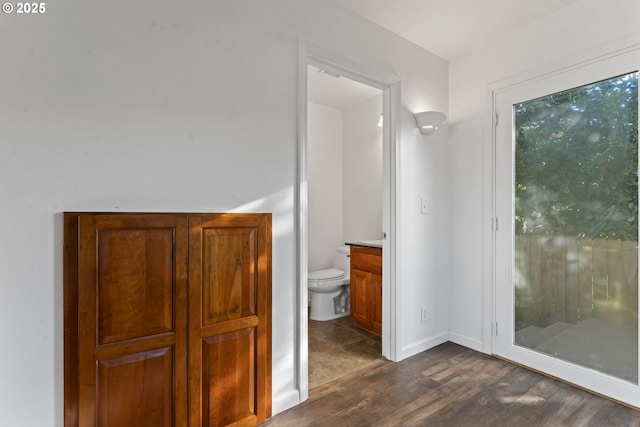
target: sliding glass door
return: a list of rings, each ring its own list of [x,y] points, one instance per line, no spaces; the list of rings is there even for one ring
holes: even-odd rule
[[[494,97],[497,114],[495,182],[496,248],[495,352],[505,357],[635,405],[640,405],[638,378],[638,71],[623,61],[613,62],[540,80],[498,93]]]

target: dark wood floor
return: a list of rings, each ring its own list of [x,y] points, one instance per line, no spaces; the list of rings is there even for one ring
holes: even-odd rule
[[[310,389],[310,398],[305,402],[268,420],[263,426],[342,426],[599,426],[640,426],[640,412],[596,396],[512,364],[452,343],[446,343],[398,363],[393,363],[380,358],[371,359],[360,367],[351,369],[337,379],[328,381]]]
[[[314,389],[318,386],[341,377],[355,370],[364,368],[370,363],[383,360],[380,337],[358,327],[350,317],[346,316],[332,321],[309,321],[309,389]]]

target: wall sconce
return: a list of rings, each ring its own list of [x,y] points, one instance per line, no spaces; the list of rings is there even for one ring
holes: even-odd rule
[[[446,119],[446,115],[444,113],[436,111],[428,111],[424,112],[415,113],[414,115],[419,131],[424,135],[430,135],[438,130],[438,126]]]

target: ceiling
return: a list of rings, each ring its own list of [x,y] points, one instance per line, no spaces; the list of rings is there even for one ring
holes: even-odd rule
[[[530,23],[580,0],[330,0],[335,4],[345,8],[397,34],[446,60],[451,60],[486,45],[517,28]],[[370,98],[381,91],[359,83],[344,77],[337,77],[320,71],[314,67],[308,67],[308,101],[340,110]]]
[[[466,53],[491,42],[506,33],[543,17],[580,0],[331,0],[336,4],[344,7],[447,60],[452,60]]]
[[[351,106],[362,102],[380,93],[381,90],[355,81],[345,77],[332,74],[313,66],[308,66],[307,79],[307,93],[308,101],[317,104],[333,108],[339,110],[343,110]]]

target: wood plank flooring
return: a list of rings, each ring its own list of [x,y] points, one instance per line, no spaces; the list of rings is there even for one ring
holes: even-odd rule
[[[358,366],[353,366],[333,379],[318,379],[318,384],[310,388],[310,398],[305,402],[268,420],[262,427],[313,426],[622,426],[640,426],[640,412],[604,399],[512,364],[452,343],[446,343],[398,363],[389,362],[374,354]],[[320,326],[327,337],[329,326]],[[357,346],[351,346],[347,352],[354,352]],[[372,344],[364,340],[365,349]],[[310,327],[310,343],[314,340]],[[310,344],[310,360],[313,356]],[[310,362],[310,372],[314,364]]]
[[[310,389],[343,376],[354,370],[361,369],[373,362],[383,360],[380,337],[358,327],[350,317],[346,316],[332,321],[309,321],[309,385]]]

